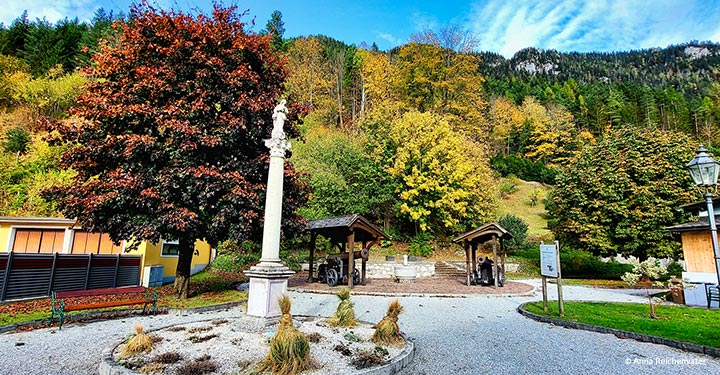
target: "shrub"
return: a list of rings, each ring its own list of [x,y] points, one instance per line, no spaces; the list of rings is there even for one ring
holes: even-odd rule
[[[625,273],[631,271],[633,266],[629,264],[623,264],[613,260],[605,262],[589,253],[584,251],[568,249],[560,252],[562,278],[606,279],[604,280],[620,280]],[[534,267],[539,267],[539,248],[535,247],[531,249],[517,251],[513,252],[513,255],[524,259]]]
[[[685,270],[683,266],[678,262],[674,261],[671,261],[667,266],[667,274],[668,278],[671,277],[675,276],[676,277],[681,278],[682,274]]]
[[[632,259],[632,265],[633,267],[631,271],[627,272],[622,276],[622,280],[630,285],[634,285],[641,281],[646,282],[653,280],[658,280],[664,276],[667,272],[666,268],[662,266],[660,261],[651,257],[641,262],[636,259]]]
[[[535,207],[539,201],[540,197],[540,190],[538,190],[535,186],[531,192],[530,191],[529,198],[529,203],[531,207]]]
[[[509,250],[522,248],[525,246],[525,242],[529,226],[520,218],[512,214],[508,214],[499,219],[498,224],[503,228],[510,232],[513,237],[511,239],[505,240],[503,243]]]
[[[28,131],[21,127],[14,127],[6,130],[5,135],[5,139],[2,143],[3,149],[7,152],[13,153],[22,154],[26,152],[30,143],[31,139],[30,135]]]
[[[515,155],[506,155],[499,154],[490,159],[491,167],[503,176],[514,175],[526,181],[535,181],[547,184],[554,184],[555,176],[557,175],[557,171],[551,168],[546,167],[542,162],[535,162],[528,159],[522,158]]]
[[[588,252],[576,250],[568,250],[560,252],[562,277],[573,278],[601,279],[616,280],[620,280],[625,273],[632,269],[632,266],[628,264],[622,264],[616,261],[612,260],[605,262]]]
[[[538,246],[542,243],[553,243],[555,239],[552,232],[547,232],[545,233],[528,235],[525,240],[525,244],[528,246]]]
[[[281,260],[286,264],[286,266],[295,272],[299,272],[301,269],[301,263],[308,261],[309,257],[308,252],[303,254],[286,250],[281,250],[279,255]]]
[[[217,252],[217,256],[213,261],[211,267],[214,269],[225,272],[240,272],[249,265],[258,261],[261,256],[260,245],[250,241],[244,241],[239,244],[233,240],[227,240],[218,244]]]
[[[433,248],[430,239],[431,237],[429,233],[425,232],[420,232],[411,239],[410,247],[410,255],[426,257],[431,255],[433,252]]]
[[[502,198],[506,198],[517,191],[518,187],[516,182],[513,178],[509,178],[507,179],[503,179],[500,184],[499,189],[500,195]]]

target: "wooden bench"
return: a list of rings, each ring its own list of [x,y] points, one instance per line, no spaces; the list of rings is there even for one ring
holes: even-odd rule
[[[143,304],[143,314],[147,307],[151,303],[153,307],[153,313],[157,313],[157,303],[158,297],[156,292],[150,292],[140,285],[136,287],[128,287],[96,289],[84,290],[51,292],[52,303],[52,310],[48,325],[52,325],[53,319],[56,315],[58,316],[59,328],[61,330],[65,313],[70,311],[89,310],[121,306],[139,305]],[[76,299],[82,297],[87,297],[111,295],[119,295],[126,294],[126,298],[119,300],[107,301],[89,302]]]

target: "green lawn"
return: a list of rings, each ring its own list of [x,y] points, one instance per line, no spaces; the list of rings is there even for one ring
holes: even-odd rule
[[[528,226],[528,236],[545,236],[551,232],[547,229],[547,221],[544,216],[546,212],[543,201],[547,195],[547,188],[542,184],[535,182],[529,182],[518,180],[517,191],[511,194],[507,197],[499,201],[498,213],[498,217],[508,214],[512,214],[522,219]],[[539,198],[537,204],[533,207],[530,206],[530,196],[535,188],[539,191]]]
[[[48,299],[46,309],[40,309],[28,312],[8,313],[0,314],[0,326],[4,326],[11,325],[28,322],[36,320],[45,319],[49,319],[50,315],[50,303]]]
[[[581,279],[569,279],[563,278],[562,281],[563,285],[575,285],[591,287],[606,288],[618,288],[622,289],[631,288],[627,283],[621,280]]]
[[[172,284],[150,289],[157,292],[159,296],[158,306],[162,308],[184,309],[208,306],[232,302],[240,302],[247,301],[247,292],[243,292],[230,288],[230,284],[245,279],[242,274],[223,272],[211,270],[206,272],[202,272],[192,276],[189,297],[185,300],[179,300],[174,296]],[[0,304],[0,326],[15,325],[41,319],[46,319],[50,317],[51,303],[49,298],[38,299]],[[92,310],[93,311],[104,311],[126,309],[130,307],[121,307],[112,309]],[[74,314],[83,313],[80,311],[71,313]]]
[[[711,310],[681,306],[671,306],[661,305],[656,308],[657,319],[649,319],[649,304],[610,303],[606,302],[565,302],[565,320],[599,326],[646,334],[684,342],[699,344],[714,347],[720,347],[720,310]],[[542,301],[524,305],[527,311],[540,315],[563,319],[559,317],[557,302],[549,302],[549,313],[543,313]]]

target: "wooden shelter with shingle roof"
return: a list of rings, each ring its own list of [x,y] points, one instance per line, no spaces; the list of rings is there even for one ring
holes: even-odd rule
[[[306,228],[311,234],[311,239],[309,244],[310,256],[309,262],[310,262],[308,282],[314,282],[313,274],[314,269],[313,265],[317,236],[321,235],[329,239],[332,246],[336,246],[340,251],[340,255],[346,255],[348,260],[348,269],[350,273],[354,270],[354,259],[362,259],[361,276],[361,282],[364,286],[366,282],[366,263],[368,259],[370,248],[384,239],[389,238],[386,234],[368,220],[357,213],[343,216],[309,221]],[[352,287],[353,283],[352,277],[348,277],[348,286]],[[361,244],[360,251],[354,251],[356,244]]]
[[[466,259],[466,273],[467,285],[471,286],[471,268],[473,273],[477,270],[476,255],[478,245],[484,244],[485,242],[493,240],[493,267],[498,264],[498,239],[500,244],[501,258],[501,264],[502,272],[505,273],[505,249],[503,244],[503,240],[512,238],[512,235],[498,224],[493,222],[484,225],[463,234],[452,240],[454,242],[462,245],[465,251]],[[495,287],[498,287],[498,277],[494,278]]]

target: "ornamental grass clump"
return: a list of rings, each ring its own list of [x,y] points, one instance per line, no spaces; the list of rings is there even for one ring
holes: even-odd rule
[[[398,324],[398,316],[403,310],[397,299],[390,304],[386,315],[375,327],[375,331],[371,339],[372,342],[383,345],[392,345],[399,346],[403,344],[404,340],[401,335]]]
[[[154,342],[151,336],[143,332],[144,330],[142,326],[136,325],[134,328],[136,332],[127,342],[122,350],[121,357],[125,358],[138,353],[143,352],[149,352],[152,348]]]
[[[307,370],[314,369],[315,365],[310,355],[310,349],[309,342],[306,336],[295,327],[293,325],[290,313],[291,302],[287,295],[283,295],[279,301],[281,313],[282,313],[279,324],[277,333],[270,342],[270,352],[260,363],[258,367],[258,372],[271,372],[275,375],[293,375]]]
[[[357,320],[355,319],[354,304],[350,300],[350,288],[346,287],[342,287],[336,294],[340,301],[337,309],[335,315],[327,319],[327,323],[332,326],[349,327],[353,327],[357,325]]]

